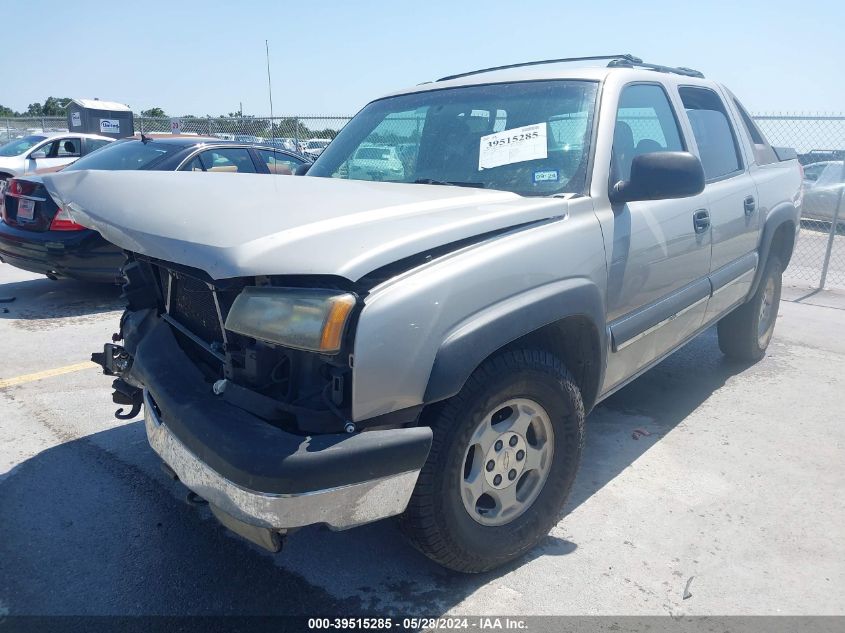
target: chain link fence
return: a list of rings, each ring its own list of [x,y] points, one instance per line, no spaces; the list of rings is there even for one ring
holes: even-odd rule
[[[815,288],[833,287],[845,290],[845,202],[842,195],[845,188],[845,115],[817,115],[761,114],[754,117],[756,122],[772,145],[795,148],[804,167],[805,181],[801,225],[792,260],[784,275],[788,282]]]
[[[753,117],[772,145],[796,148],[805,171],[805,187],[801,226],[793,257],[784,276],[789,282],[816,288],[829,287],[845,288],[845,211],[843,197],[845,186],[845,115],[759,114]],[[290,150],[306,151],[310,140],[315,148],[334,138],[351,117],[344,116],[286,116],[278,117],[242,116],[238,117],[183,117],[178,120],[182,133],[213,136],[224,139],[259,142],[275,139]],[[0,118],[0,143],[25,135],[67,130],[67,117]],[[135,133],[171,133],[171,119],[135,116]],[[581,130],[582,120],[563,120],[554,122],[552,133],[553,142],[564,142]],[[418,134],[423,121],[404,122],[411,130],[384,129],[385,141],[400,142]]]
[[[310,140],[332,140],[351,117],[345,116],[302,116],[266,117],[244,116],[240,117],[186,117],[178,119],[182,134],[194,134],[248,142],[259,142],[274,139],[290,139],[297,145],[303,145]],[[68,131],[67,118],[63,117],[0,118],[0,143],[30,134]],[[158,133],[171,133],[173,119],[166,117],[145,117],[135,115],[134,120],[135,132],[151,134]]]

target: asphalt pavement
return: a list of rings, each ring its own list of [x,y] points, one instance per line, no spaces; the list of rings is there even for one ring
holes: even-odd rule
[[[392,520],[344,532],[309,527],[290,536],[282,554],[271,555],[226,532],[205,508],[187,504],[183,486],[166,478],[147,444],[141,422],[115,420],[109,379],[86,361],[116,330],[121,307],[116,289],[42,278],[0,264],[0,298],[15,298],[0,305],[0,616],[26,614],[128,615],[139,614],[406,614],[410,615],[481,614],[699,615],[706,614],[845,614],[845,494],[845,428],[842,411],[845,389],[845,294],[787,290],[768,357],[750,368],[730,363],[720,355],[712,329],[598,407],[589,417],[583,466],[565,514],[541,546],[523,560],[494,572],[469,577],[442,570],[406,545]]]

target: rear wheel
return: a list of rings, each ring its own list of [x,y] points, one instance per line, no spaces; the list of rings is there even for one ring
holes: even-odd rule
[[[464,572],[482,572],[511,561],[533,548],[558,520],[579,465],[583,441],[584,408],[577,386],[559,359],[545,351],[522,349],[505,351],[487,361],[473,373],[460,393],[429,414],[435,440],[407,509],[399,522],[412,544],[429,557],[445,567]]]
[[[772,337],[779,307],[782,285],[782,265],[777,255],[771,255],[768,259],[760,284],[755,294],[749,301],[735,309],[718,323],[718,338],[721,351],[728,357],[744,361],[757,361],[763,357]]]

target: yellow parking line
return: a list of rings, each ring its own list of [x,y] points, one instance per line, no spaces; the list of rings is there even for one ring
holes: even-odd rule
[[[91,361],[87,361],[79,363],[19,376],[5,379],[0,379],[0,389],[40,380],[82,370],[98,366]]]

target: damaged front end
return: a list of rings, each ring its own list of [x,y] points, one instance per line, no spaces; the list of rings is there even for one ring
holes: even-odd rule
[[[114,401],[122,407],[115,414],[122,419],[135,418],[142,406],[149,443],[179,480],[210,503],[221,523],[272,551],[280,547],[279,535],[296,528],[321,522],[336,530],[347,528],[403,512],[430,447],[431,429],[415,426],[415,412],[375,424],[351,419],[352,335],[359,306],[352,288],[339,279],[278,278],[264,277],[214,281],[200,271],[130,254],[124,290],[127,307],[113,341],[92,357],[113,380]],[[293,308],[286,297],[298,297]]]

